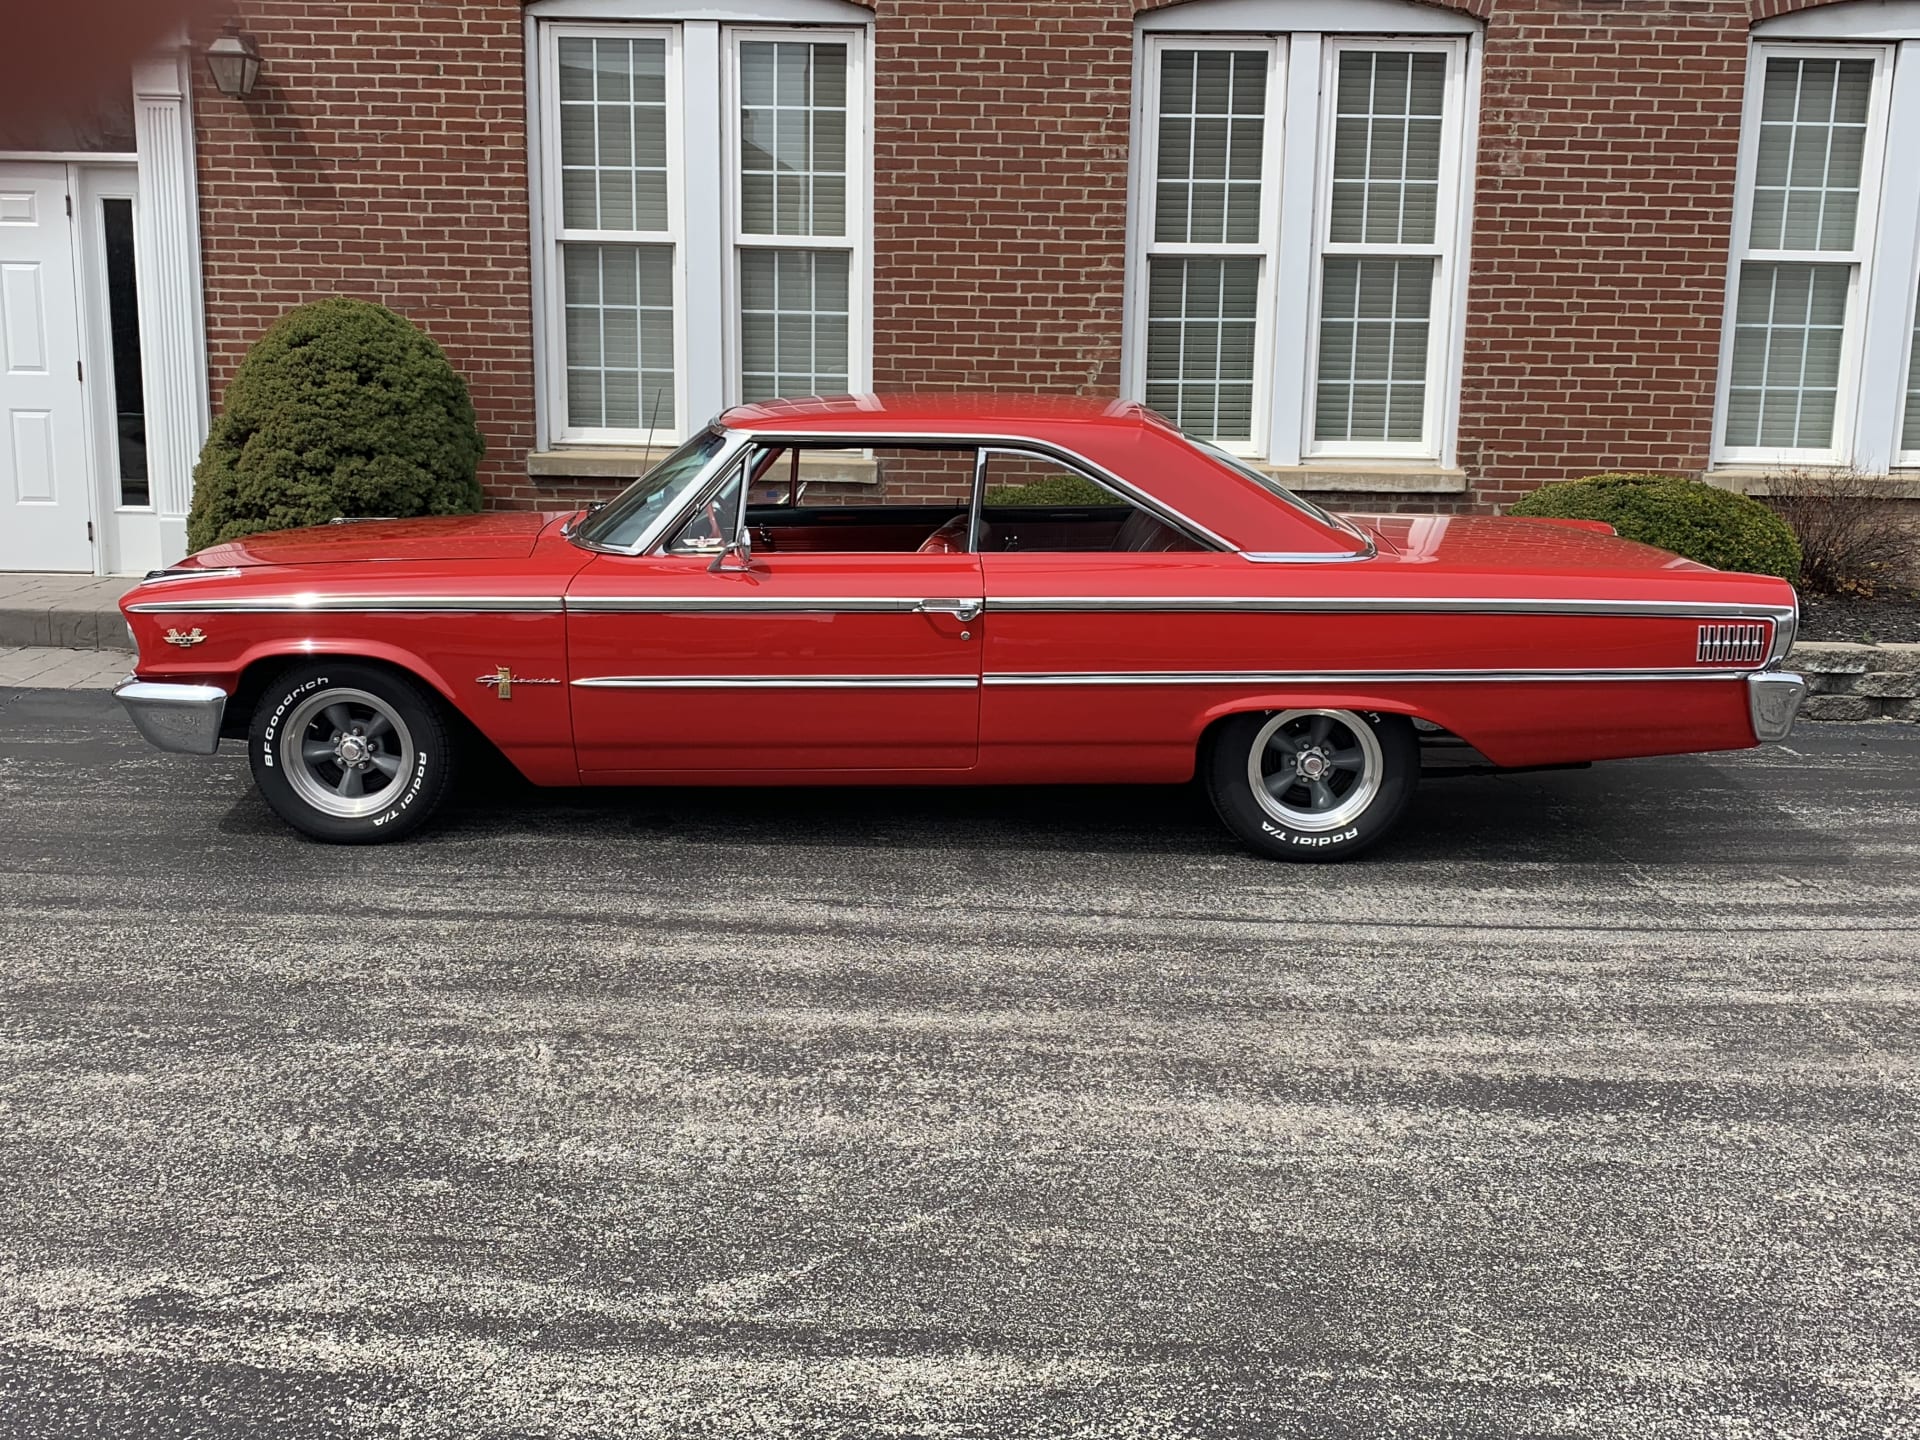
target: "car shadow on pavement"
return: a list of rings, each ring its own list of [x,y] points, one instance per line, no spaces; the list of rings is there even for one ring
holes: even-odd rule
[[[939,787],[537,788],[500,766],[467,773],[442,815],[415,843],[451,838],[467,844],[490,835],[673,839],[684,843],[893,848],[1239,854],[1199,786]],[[1830,864],[1854,853],[1841,835],[1808,827],[1780,800],[1780,773],[1689,756],[1614,762],[1582,770],[1434,777],[1422,783],[1399,830],[1371,854],[1383,860],[1410,863],[1465,859],[1516,863],[1704,863]],[[269,832],[279,825],[251,790],[222,826],[231,832]]]

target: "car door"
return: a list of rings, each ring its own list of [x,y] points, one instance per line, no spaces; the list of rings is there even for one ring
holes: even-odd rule
[[[963,770],[975,764],[979,724],[982,582],[979,558],[962,547],[865,551],[782,550],[777,527],[754,520],[752,533],[765,536],[747,562],[703,552],[596,556],[573,581],[567,595],[569,661],[575,740],[583,778],[604,780],[677,772],[798,777],[823,771],[941,772]],[[890,524],[874,525],[890,547],[912,543]],[[815,525],[807,544],[822,544]]]

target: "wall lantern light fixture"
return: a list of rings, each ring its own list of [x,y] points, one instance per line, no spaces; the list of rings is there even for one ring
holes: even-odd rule
[[[206,58],[216,86],[223,94],[238,98],[246,98],[253,90],[261,68],[261,57],[251,38],[241,35],[235,25],[229,25],[224,34],[209,45]]]

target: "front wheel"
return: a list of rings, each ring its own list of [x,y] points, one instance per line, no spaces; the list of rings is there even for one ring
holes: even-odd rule
[[[1249,849],[1277,859],[1326,861],[1350,858],[1382,839],[1399,820],[1414,791],[1419,772],[1418,741],[1406,716],[1330,709],[1295,709],[1235,716],[1218,728],[1202,767],[1208,791],[1222,820]]]
[[[371,843],[395,840],[418,829],[440,803],[452,778],[449,734],[436,700],[394,672],[363,664],[345,662],[289,669],[266,691],[251,720],[248,757],[256,784],[272,809],[293,827],[314,838],[333,843]]]

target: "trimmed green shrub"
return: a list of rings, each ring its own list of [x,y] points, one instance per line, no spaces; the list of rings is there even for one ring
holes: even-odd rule
[[[982,502],[986,506],[1110,506],[1126,503],[1091,480],[1075,474],[1063,473],[1021,485],[994,486],[985,491]]]
[[[254,344],[238,368],[196,467],[187,539],[194,549],[253,533],[316,524],[341,516],[410,516],[472,513],[482,499],[476,472],[484,447],[467,387],[436,344],[409,321],[379,304],[339,297],[302,305],[282,317]]]
[[[1639,473],[1604,473],[1572,481],[1544,485],[1508,509],[1515,516],[1595,519],[1611,523],[1621,536],[1669,551],[1717,569],[1772,575],[1793,581],[1799,574],[1802,553],[1792,532],[1776,513],[1756,500],[1684,477]]]

